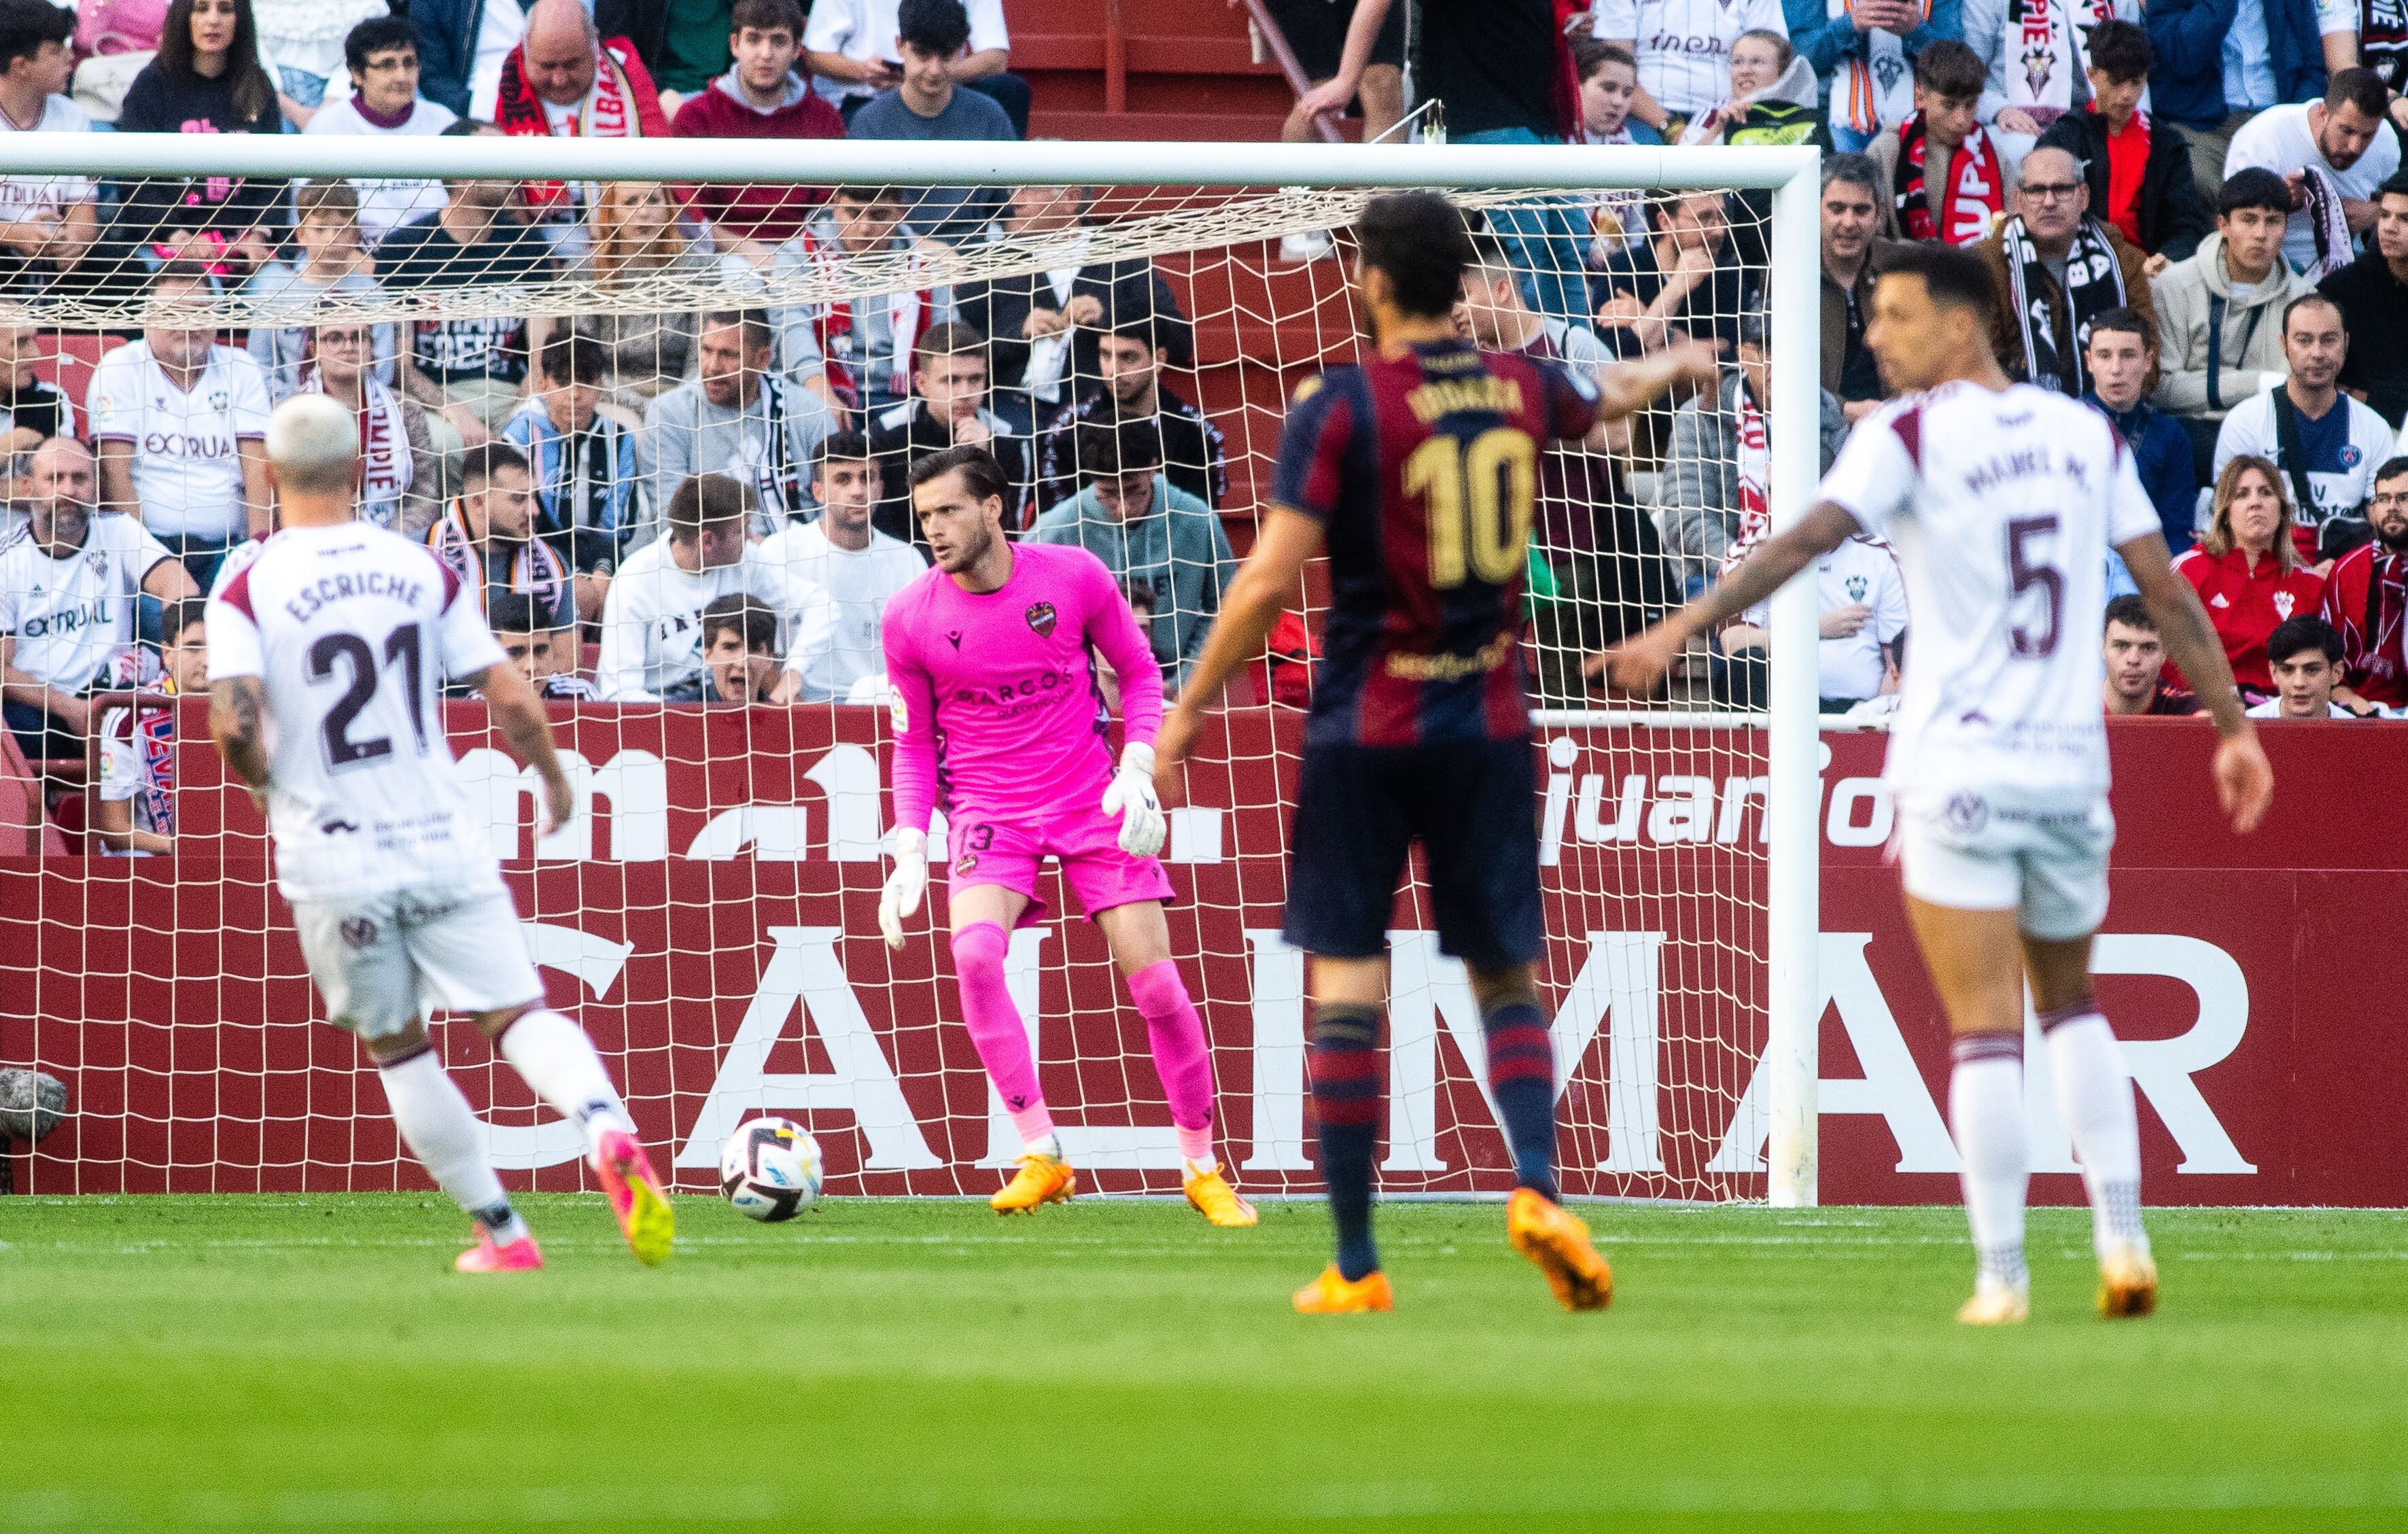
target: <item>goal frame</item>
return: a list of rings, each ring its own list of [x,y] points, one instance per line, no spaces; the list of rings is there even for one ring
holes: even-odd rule
[[[1770,509],[1775,533],[1804,520],[1819,476],[1819,151],[1813,146],[1304,145],[1226,142],[1063,141],[976,143],[831,140],[804,146],[784,141],[735,154],[724,139],[585,139],[30,133],[7,135],[0,149],[0,175],[36,176],[499,179],[558,181],[644,179],[681,183],[1147,186],[1692,191],[1770,190],[1767,307],[1770,380]],[[1767,1046],[1761,1068],[1769,1125],[1767,1197],[1774,1208],[1818,1203],[1819,913],[1817,611],[1813,581],[1793,580],[1770,602],[1767,736]],[[1713,714],[1591,710],[1546,715],[1563,723],[1696,725]]]

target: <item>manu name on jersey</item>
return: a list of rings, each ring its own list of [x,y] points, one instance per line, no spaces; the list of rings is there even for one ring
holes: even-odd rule
[[[2077,401],[2023,383],[1995,393],[1971,382],[1955,382],[1888,404],[1858,424],[1823,484],[1820,497],[1848,509],[1870,535],[1888,538],[1897,555],[1912,619],[1901,703],[1890,738],[1887,772],[1903,801],[1942,799],[1965,788],[2058,797],[2103,793],[2109,776],[2100,700],[2106,552],[2160,527],[2122,439],[2102,415]]]

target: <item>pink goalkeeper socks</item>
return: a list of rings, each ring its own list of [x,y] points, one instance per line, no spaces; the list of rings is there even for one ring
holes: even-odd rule
[[[1211,1066],[1202,1023],[1173,961],[1165,959],[1129,977],[1128,991],[1147,1025],[1151,1048],[1181,1140],[1183,1156],[1200,1164],[1210,1159],[1214,1091]]]
[[[953,934],[952,947],[965,1023],[982,1061],[1024,1141],[1037,1140],[1053,1131],[1053,1122],[1042,1098],[1024,1022],[1008,992],[1003,963],[1010,948],[1008,936],[997,924],[982,922],[965,926]]]

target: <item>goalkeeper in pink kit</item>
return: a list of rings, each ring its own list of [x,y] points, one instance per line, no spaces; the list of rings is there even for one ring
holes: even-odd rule
[[[951,943],[966,1026],[1025,1144],[1014,1177],[991,1201],[999,1213],[1028,1212],[1075,1193],[1076,1174],[1063,1157],[1039,1082],[1025,1026],[1005,986],[1010,930],[1043,919],[1037,866],[1048,854],[1059,858],[1066,882],[1104,935],[1141,1015],[1180,1140],[1186,1197],[1216,1226],[1254,1226],[1256,1214],[1222,1176],[1212,1147],[1213,1077],[1201,1021],[1170,955],[1163,903],[1173,891],[1156,857],[1168,825],[1151,781],[1164,693],[1154,653],[1105,565],[1082,548],[1008,542],[1001,524],[1009,480],[985,450],[960,447],[922,457],[910,469],[913,502],[937,566],[888,602],[882,626],[895,720],[896,862],[882,896],[879,921],[888,945],[901,947],[903,920],[918,910],[927,885],[926,835],[933,808],[945,810]],[[1125,744],[1115,767],[1091,649],[1118,673]]]

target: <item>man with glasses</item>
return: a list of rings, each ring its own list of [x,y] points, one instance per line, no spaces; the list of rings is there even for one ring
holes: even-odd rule
[[[2143,274],[2144,254],[2112,225],[2090,216],[2088,185],[2074,156],[2062,149],[2043,147],[2028,155],[2013,202],[2015,215],[1976,248],[1991,270],[1998,299],[1990,319],[1992,345],[2012,377],[2077,398],[2091,387],[2084,354],[2092,323],[2111,310],[2128,308],[2156,326],[2150,287]]]
[[[2374,538],[2336,560],[2325,585],[2321,615],[2341,636],[2343,652],[2334,700],[2362,718],[2384,709],[2408,707],[2408,655],[2403,655],[2403,629],[2408,627],[2408,457],[2392,457],[2378,467],[2367,512]]]

